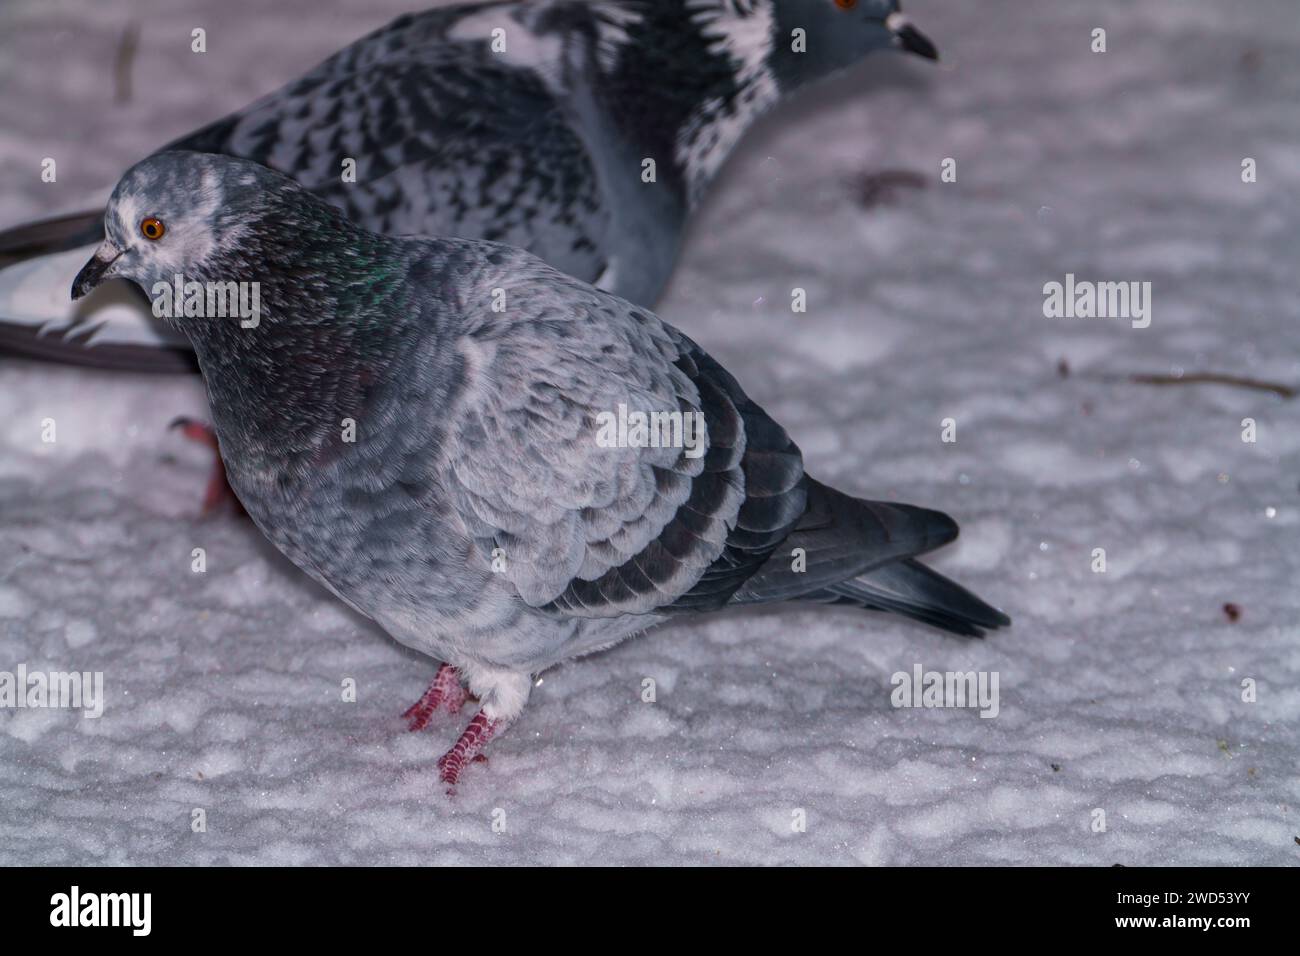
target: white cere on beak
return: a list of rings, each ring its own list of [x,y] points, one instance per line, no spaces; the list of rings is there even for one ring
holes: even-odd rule
[[[93,258],[103,263],[110,263],[122,255],[122,251],[109,239],[105,238],[93,254]]]
[[[887,16],[884,21],[886,28],[890,31],[895,33],[899,32],[910,25],[910,21],[906,15],[899,11],[894,11]]]

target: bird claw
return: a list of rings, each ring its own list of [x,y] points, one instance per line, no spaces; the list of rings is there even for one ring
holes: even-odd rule
[[[452,714],[458,713],[469,696],[462,684],[454,667],[445,663],[440,666],[429,686],[420,699],[403,713],[402,717],[408,721],[408,730],[412,732],[424,729],[438,710],[443,709]]]
[[[180,430],[185,437],[200,444],[204,444],[216,451],[218,444],[212,427],[185,416],[178,416],[169,423],[168,430]]]

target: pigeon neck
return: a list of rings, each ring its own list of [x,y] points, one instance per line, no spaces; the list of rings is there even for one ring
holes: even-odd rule
[[[779,90],[767,63],[771,45],[772,21],[766,5],[759,5],[740,31],[734,22],[715,14],[712,7],[688,0],[665,0],[639,8],[640,18],[629,30],[630,42],[620,48],[616,62],[601,79],[598,93],[623,140],[639,153],[656,161],[658,181],[668,180],[681,189],[688,204],[693,206],[747,128],[779,99]]]
[[[215,265],[213,274],[259,284],[259,314],[253,319],[236,316],[183,321],[182,327],[192,342],[205,379],[219,438],[255,473],[273,461],[279,473],[312,466],[325,448],[346,440],[348,423],[364,416],[370,386],[401,338],[384,318],[384,306],[399,278],[382,261],[382,237],[351,238],[345,250],[328,242],[306,246],[286,241],[281,248],[295,249],[293,257],[283,256],[263,245],[253,254]]]
[[[737,74],[733,93],[728,97],[705,97],[678,131],[674,146],[678,162],[684,170],[688,203],[693,209],[702,198],[705,190],[742,137],[759,118],[776,104],[780,97],[778,88],[766,65],[759,63]]]
[[[216,429],[224,447],[237,449],[235,457],[245,460],[253,470],[262,470],[268,462],[301,459],[305,463],[331,430],[341,428],[359,380],[353,357],[358,345],[346,331],[321,322],[289,324],[280,320],[280,307],[273,301],[267,305],[258,329],[242,329],[237,322],[211,322],[190,335],[207,387]],[[262,292],[274,301],[274,289]]]

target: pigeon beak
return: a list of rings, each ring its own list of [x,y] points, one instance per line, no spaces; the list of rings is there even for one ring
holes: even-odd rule
[[[83,267],[74,280],[71,291],[72,300],[79,299],[91,291],[106,278],[111,267],[124,252],[114,246],[109,240],[105,239],[92,257]]]
[[[885,18],[885,26],[893,34],[895,44],[901,49],[931,60],[939,60],[939,54],[933,42],[911,23],[905,15],[896,11]]]

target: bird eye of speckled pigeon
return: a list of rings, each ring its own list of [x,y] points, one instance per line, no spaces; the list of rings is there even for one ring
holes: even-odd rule
[[[166,148],[238,156],[276,169],[294,178],[366,230],[386,234],[452,235],[497,241],[532,250],[555,268],[643,306],[653,307],[670,277],[688,224],[731,153],[760,115],[878,51],[894,50],[935,60],[937,49],[887,0],[609,0],[589,3],[518,0],[510,3],[456,3],[401,18],[348,46],[266,98],[176,140]],[[49,336],[42,331],[70,320],[67,305],[54,296],[38,309],[5,309],[10,297],[32,284],[28,270],[40,269],[40,283],[62,290],[71,278],[58,254],[83,244],[88,250],[104,238],[101,209],[0,232],[0,349],[11,343],[44,357],[125,370],[193,370],[189,342],[141,308],[99,309],[95,336]],[[29,267],[6,270],[6,250],[18,250]],[[649,80],[667,70],[672,83]]]

